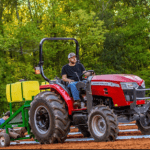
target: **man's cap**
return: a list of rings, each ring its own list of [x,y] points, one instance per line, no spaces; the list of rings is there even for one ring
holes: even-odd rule
[[[72,52],[70,54],[69,52],[68,59],[70,59],[72,57],[76,56],[76,54]]]
[[[7,111],[4,116],[9,116],[10,118],[10,111]]]

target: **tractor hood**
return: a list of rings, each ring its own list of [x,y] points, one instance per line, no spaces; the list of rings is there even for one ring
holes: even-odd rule
[[[118,82],[116,83],[125,82],[135,82],[139,85],[141,85],[143,81],[144,80],[139,77],[135,75],[129,74],[109,74],[107,75],[97,75],[92,78],[92,81],[105,81],[109,82],[107,81],[112,82]]]

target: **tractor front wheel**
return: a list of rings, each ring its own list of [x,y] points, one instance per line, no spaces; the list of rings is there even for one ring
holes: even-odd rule
[[[94,107],[91,111],[88,118],[88,127],[92,137],[94,138],[94,140],[98,142],[103,141],[115,141],[117,137],[119,129],[118,128],[118,124],[117,117],[110,108],[103,105],[99,105],[99,106]]]
[[[146,114],[146,116],[136,121],[136,125],[138,126],[138,130],[140,130],[142,134],[146,135],[150,135],[150,109],[149,109]]]
[[[43,92],[36,96],[34,100],[32,101],[30,111],[30,124],[33,134],[34,134],[36,139],[42,144],[54,143],[59,142],[64,142],[64,141],[66,138],[70,128],[70,121],[68,117],[68,111],[67,111],[65,102],[56,94],[55,93],[46,91],[47,92]]]

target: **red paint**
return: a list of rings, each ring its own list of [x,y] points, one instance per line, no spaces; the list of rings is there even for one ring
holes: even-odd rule
[[[47,89],[51,89],[52,91],[56,91],[57,92],[62,96],[66,103],[68,107],[68,111],[69,115],[71,115],[74,108],[73,107],[74,100],[72,98],[71,99],[69,95],[63,88],[56,84],[51,84],[49,85],[42,85],[40,86],[40,90]]]
[[[118,106],[119,107],[124,106],[128,106],[133,102],[127,102],[125,98],[124,93],[121,87],[120,82],[135,82],[140,86],[142,84],[143,80],[137,76],[125,74],[126,75],[120,74],[112,74],[110,75],[98,75],[93,77],[91,82],[112,82],[120,85],[120,87],[103,86],[97,85],[92,85],[91,87],[92,91],[92,95],[96,95],[108,97],[111,97],[115,106],[116,103]],[[136,105],[145,104],[145,100],[138,100]],[[105,94],[104,88],[107,88],[108,92],[108,94]]]
[[[144,80],[139,77],[135,75],[125,74],[110,74],[108,75],[97,75],[92,78],[92,81],[104,81],[117,83],[124,82],[135,82],[139,85],[141,85],[143,81]]]
[[[80,109],[73,109],[73,111],[79,111],[86,110],[88,108],[84,108]]]

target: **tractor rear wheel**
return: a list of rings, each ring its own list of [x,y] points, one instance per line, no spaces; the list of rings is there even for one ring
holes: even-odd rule
[[[30,111],[30,124],[32,131],[32,132],[35,136],[36,139],[42,144],[54,143],[59,142],[64,142],[64,141],[67,137],[68,132],[69,134],[70,125],[70,121],[68,117],[68,112],[66,107],[66,103],[61,99],[61,97],[56,94],[52,92],[46,91],[47,92],[43,92],[37,95],[33,101],[32,100]]]
[[[118,124],[117,117],[109,107],[103,105],[99,105],[99,106],[94,107],[91,111],[88,118],[88,124],[89,130],[91,134],[91,135],[94,139],[94,140],[98,142],[103,141],[115,141],[117,137],[119,129],[118,128]]]

